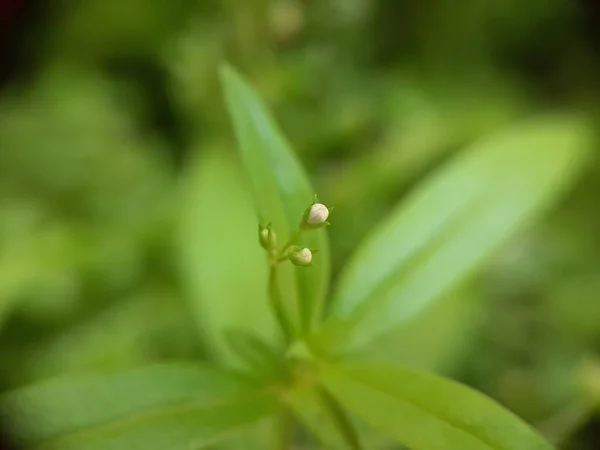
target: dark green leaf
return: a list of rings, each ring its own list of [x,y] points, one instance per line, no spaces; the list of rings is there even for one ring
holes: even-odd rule
[[[322,381],[338,402],[358,417],[380,431],[394,437],[397,441],[413,450],[549,450],[553,449],[532,428],[495,402],[481,394],[457,383],[431,374],[409,370],[398,366],[386,365],[349,364],[323,369]]]
[[[221,71],[227,105],[232,118],[242,161],[249,176],[250,184],[260,219],[265,222],[272,222],[282,244],[297,230],[304,211],[310,205],[315,193],[297,158],[270,115],[267,109],[253,89],[230,67],[224,66]],[[329,253],[327,237],[324,230],[305,232],[300,241],[303,246],[319,249],[318,256],[315,260],[315,267],[295,270],[288,265],[283,270],[279,283],[285,290],[287,314],[299,331],[306,331],[321,314],[329,273]],[[294,284],[293,278],[295,278],[297,290],[290,289]]]
[[[331,319],[349,323],[348,331],[343,339],[345,348],[354,348],[363,345],[379,335],[410,320],[423,309],[455,287],[524,222],[545,207],[570,185],[576,172],[582,165],[590,139],[589,129],[584,122],[572,117],[550,117],[526,124],[487,139],[467,150],[421,185],[363,244],[346,268],[335,290],[330,315]]]
[[[195,365],[173,365],[156,366],[119,373],[60,379],[9,393],[0,399],[0,411],[23,448],[50,449],[166,449],[181,449],[200,448],[219,441],[269,416],[276,408],[275,398],[244,377],[227,371]]]

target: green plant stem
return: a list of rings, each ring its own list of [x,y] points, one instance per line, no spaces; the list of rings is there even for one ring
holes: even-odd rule
[[[277,284],[277,266],[273,262],[270,266],[268,290],[270,305],[283,334],[287,344],[291,343],[292,336],[290,324],[287,320],[283,306],[282,299]]]
[[[279,252],[276,258],[280,258],[284,256],[287,249],[288,249],[299,239],[302,234],[304,230],[300,227],[289,239],[288,241],[282,248]]]
[[[275,423],[273,440],[271,446],[273,450],[289,450],[292,446],[294,426],[295,424],[292,414],[287,409],[283,408],[275,417]]]

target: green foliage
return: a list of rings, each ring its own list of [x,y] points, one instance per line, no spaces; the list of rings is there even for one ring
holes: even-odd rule
[[[397,366],[356,364],[352,365],[341,365],[323,370],[323,382],[340,404],[374,427],[394,437],[409,448],[422,449],[450,450],[459,448],[473,450],[514,450],[518,449],[547,450],[553,448],[526,425],[499,405],[481,395],[451,381],[445,380],[437,376],[408,370]]]
[[[351,348],[367,344],[373,337],[408,320],[445,292],[452,289],[476,268],[484,258],[526,220],[557,196],[582,164],[589,145],[589,133],[582,121],[568,117],[550,117],[522,125],[477,144],[463,153],[421,185],[370,237],[350,262],[342,275],[333,297],[330,314],[333,319],[348,320],[351,331],[346,345]]]
[[[177,365],[173,364],[133,370],[125,372],[76,378],[67,378],[16,391],[2,398],[2,416],[9,422],[18,442],[28,448],[50,448],[54,449],[83,448],[112,449],[117,448],[177,448],[186,449],[190,447],[201,448],[224,439],[268,415],[273,411],[274,397],[245,378],[223,370],[192,365]]]
[[[355,432],[349,430],[339,414],[338,407],[326,391],[310,384],[304,385],[300,384],[286,393],[285,400],[300,422],[328,448],[347,448],[352,450],[361,449],[361,444]]]
[[[226,332],[248,332],[270,342],[274,342],[277,335],[274,321],[268,310],[266,282],[267,270],[261,250],[256,243],[256,221],[249,197],[245,191],[239,168],[224,154],[222,149],[217,148],[201,157],[191,166],[183,186],[184,199],[178,244],[182,262],[181,267],[193,311],[202,335],[211,348],[213,357],[227,361],[240,360],[226,342]],[[232,272],[236,274],[235,283],[230,282]],[[256,270],[247,270],[249,264]]]
[[[452,449],[537,450],[553,448],[597,450],[598,439],[584,430],[596,426],[600,396],[598,294],[600,261],[597,202],[600,159],[593,133],[600,89],[594,17],[584,2],[528,0],[521,1],[427,0],[420,3],[358,0],[291,1],[134,2],[93,1],[49,4],[45,18],[6,41],[17,43],[15,72],[0,74],[0,384],[11,391],[0,395],[0,423],[23,448],[121,448],[316,449],[433,450]],[[324,205],[334,206],[328,230],[299,225],[316,192]],[[260,247],[256,226],[270,224],[277,237]],[[244,69],[254,88],[230,65],[220,65],[225,59]]]
[[[303,213],[314,194],[307,177],[296,158],[257,96],[231,68],[225,66],[221,72],[228,106],[232,117],[239,143],[241,157],[250,179],[255,202],[261,221],[272,222],[282,242],[289,239],[298,227]],[[320,318],[329,274],[329,254],[326,233],[323,230],[304,235],[299,242],[304,246],[319,249],[321,255],[315,270],[307,271],[286,271],[279,281],[285,295],[286,313],[294,325],[297,334],[302,334],[309,330],[316,319]]]
[[[182,249],[191,289],[202,300],[207,286],[211,294],[225,295],[222,308],[209,308],[196,301],[198,322],[205,321],[215,355],[236,354],[253,376],[239,376],[221,369],[174,365],[50,382],[11,393],[0,401],[3,416],[11,423],[11,431],[27,446],[46,448],[200,448],[222,441],[235,432],[278,412],[279,439],[272,440],[280,448],[286,448],[294,435],[284,430],[294,426],[281,406],[287,405],[327,447],[361,450],[361,440],[345,409],[385,434],[416,450],[464,448],[474,449],[551,449],[545,441],[517,418],[492,401],[453,382],[398,366],[348,365],[340,361],[323,365],[313,354],[312,328],[325,323],[325,333],[319,332],[317,351],[338,344],[339,335],[328,333],[328,321],[350,342],[368,343],[361,333],[371,336],[410,319],[411,314],[455,286],[463,274],[471,271],[498,241],[557,194],[583,158],[586,141],[578,122],[550,120],[503,135],[464,153],[422,186],[356,256],[356,262],[345,272],[328,318],[314,316],[316,306],[307,302],[315,299],[320,305],[326,271],[321,268],[311,277],[297,277],[309,289],[299,289],[302,306],[277,317],[280,295],[276,269],[304,229],[298,221],[298,232],[293,235],[290,202],[300,214],[301,197],[308,193],[307,179],[252,89],[229,66],[222,73],[230,110],[239,135],[241,155],[254,186],[255,202],[263,221],[280,213],[288,220],[272,224],[285,226],[290,241],[279,249],[268,247],[270,310],[259,311],[255,322],[237,314],[244,301],[221,290],[227,284],[219,280],[220,271],[231,270],[230,260],[211,262],[210,254],[219,256],[222,234],[224,242],[247,217],[243,214],[231,221],[228,210],[221,208],[217,183],[236,173],[215,153],[201,168],[203,175],[190,178],[202,184],[186,186],[191,197],[182,229]],[[295,325],[296,334],[283,333],[287,348],[277,350],[257,334],[263,327],[251,329],[270,315],[275,314],[285,332],[287,319]],[[346,314],[361,319],[380,306],[385,313],[361,328],[340,326],[338,320]],[[253,254],[243,240],[252,241],[242,233],[239,241],[226,242],[244,257]],[[242,214],[245,194],[241,188],[236,192]],[[420,263],[408,271],[402,264],[412,258]],[[405,298],[388,293],[405,289],[413,293]],[[526,150],[546,148],[543,159]],[[500,183],[489,189],[489,177],[500,177]],[[196,207],[212,216],[199,221]],[[311,268],[299,267],[290,274],[310,273]],[[396,282],[396,274],[406,274],[409,281]],[[208,278],[196,284],[193,272]],[[254,299],[265,298],[257,284]],[[233,223],[233,230],[221,229],[223,223]],[[304,233],[317,233],[323,242],[322,230],[308,230]],[[312,290],[313,297],[302,296]]]
[[[370,344],[348,354],[349,358],[366,361],[398,363],[427,370],[446,372],[454,370],[467,350],[468,344],[481,326],[483,306],[475,295],[471,286],[467,283],[462,288],[446,293],[408,321],[373,340]]]

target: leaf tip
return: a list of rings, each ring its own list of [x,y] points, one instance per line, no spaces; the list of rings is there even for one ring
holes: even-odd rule
[[[233,65],[226,61],[223,61],[219,66],[218,70],[220,79],[223,86],[227,87],[227,85],[234,83],[243,83],[243,77],[239,72]]]

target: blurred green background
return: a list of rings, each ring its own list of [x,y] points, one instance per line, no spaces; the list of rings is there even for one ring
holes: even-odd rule
[[[210,357],[202,331],[211,324],[195,306],[196,295],[211,295],[202,288],[203,277],[217,277],[228,285],[253,283],[254,258],[238,260],[223,272],[238,249],[254,249],[256,225],[243,181],[236,171],[233,135],[217,79],[217,65],[226,59],[245,72],[269,104],[309,172],[322,201],[335,206],[330,232],[334,275],[373,226],[421,180],[464,147],[490,133],[544,111],[577,110],[596,117],[600,103],[600,5],[595,0],[424,0],[417,2],[393,0],[154,0],[77,0],[48,2],[0,1],[0,34],[3,52],[0,95],[0,384],[11,388],[61,373],[133,366],[159,360]],[[380,346],[400,361],[449,374],[489,394],[536,426],[565,449],[600,449],[600,254],[600,154],[598,150],[568,195],[545,216],[516,236],[469,282],[419,319],[416,324]],[[189,243],[198,232],[206,235],[196,246]]]

